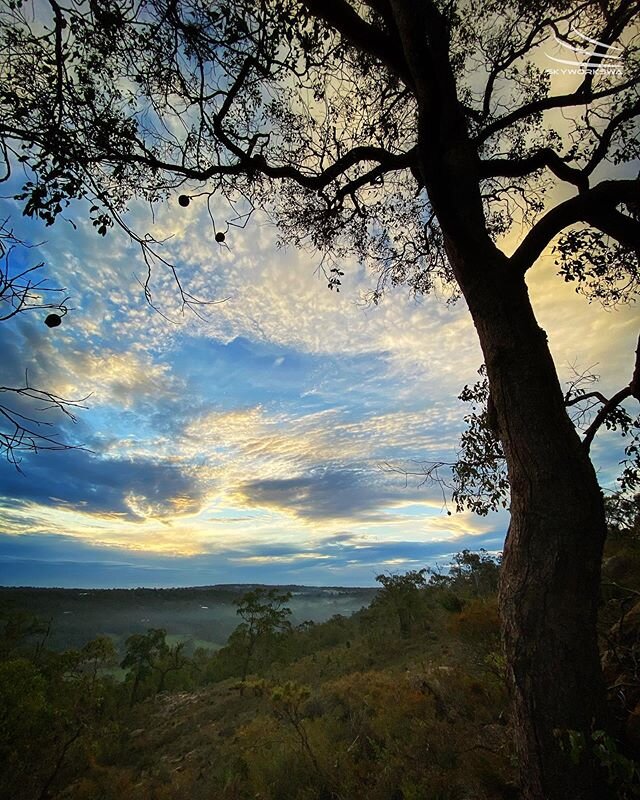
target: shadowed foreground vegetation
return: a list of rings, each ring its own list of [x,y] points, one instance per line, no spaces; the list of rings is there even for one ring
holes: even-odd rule
[[[256,587],[235,600],[238,625],[220,650],[190,647],[161,627],[131,633],[123,642],[102,635],[75,649],[61,652],[48,648],[47,624],[13,608],[4,611],[0,625],[0,757],[0,797],[18,800],[187,800],[332,800],[453,800],[518,797],[504,662],[500,645],[496,593],[500,566],[485,553],[462,552],[444,574],[422,570],[377,577],[381,587],[369,606],[349,617],[337,615],[325,622],[292,624],[289,591]],[[601,649],[617,737],[594,730],[592,738],[607,780],[621,798],[640,797],[637,759],[640,741],[640,531],[636,520],[611,528],[603,580],[600,622]],[[574,731],[558,731],[558,743],[579,760],[586,745]]]

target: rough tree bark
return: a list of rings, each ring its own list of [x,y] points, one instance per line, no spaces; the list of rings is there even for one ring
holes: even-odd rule
[[[393,0],[396,22],[418,101],[419,160],[420,173],[443,232],[447,254],[474,321],[484,357],[502,445],[507,459],[511,492],[511,521],[504,554],[499,602],[512,697],[514,739],[519,762],[523,800],[601,800],[608,792],[597,767],[587,755],[575,765],[561,747],[567,731],[579,731],[588,743],[592,731],[602,725],[605,711],[605,697],[596,638],[596,619],[601,560],[606,529],[602,497],[591,462],[565,410],[563,396],[545,333],[535,319],[524,277],[495,246],[487,232],[479,188],[477,161],[457,99],[455,82],[448,56],[447,32],[437,15],[429,15],[428,4],[419,11],[412,0]],[[426,30],[430,57],[426,58],[423,43]]]
[[[587,759],[574,766],[560,746],[565,731],[579,731],[588,741],[593,730],[603,726],[605,701],[596,636],[596,620],[602,552],[606,530],[603,501],[592,464],[567,415],[560,386],[544,332],[537,325],[523,276],[514,276],[487,242],[481,280],[476,279],[478,251],[457,248],[450,256],[475,323],[486,363],[492,400],[496,410],[499,436],[507,459],[511,492],[511,521],[504,552],[500,598],[501,619],[514,708],[514,737],[520,765],[522,796],[527,800],[598,799],[606,796],[596,765]],[[470,230],[466,241],[478,241]]]
[[[522,795],[526,800],[597,799],[607,796],[596,765],[590,762],[587,752],[582,762],[574,766],[561,747],[569,731],[579,731],[588,743],[592,731],[604,725],[605,697],[596,638],[596,622],[601,560],[606,530],[603,501],[592,464],[565,410],[563,396],[545,333],[536,322],[523,275],[515,275],[489,240],[480,248],[481,232],[471,228],[466,235],[456,235],[457,246],[448,252],[476,327],[484,356],[499,435],[507,460],[511,492],[511,521],[504,552],[500,598],[501,619],[514,709],[514,737],[520,765]],[[483,259],[480,279],[477,258]],[[446,232],[446,213],[440,217]]]
[[[497,414],[499,434],[507,459],[511,489],[511,521],[504,552],[500,600],[501,619],[514,707],[514,736],[521,769],[523,797],[529,800],[545,798],[601,798],[606,796],[596,765],[587,756],[575,766],[560,747],[567,731],[579,731],[588,743],[592,731],[604,725],[605,700],[596,635],[596,622],[602,552],[606,531],[603,502],[593,467],[564,409],[562,394],[543,331],[537,326],[523,281],[504,280],[494,314],[486,314],[490,303],[486,297],[482,313],[473,312],[486,361],[491,391]]]

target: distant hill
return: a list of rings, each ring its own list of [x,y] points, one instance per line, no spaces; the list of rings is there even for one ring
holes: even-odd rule
[[[225,644],[229,635],[239,623],[234,601],[244,593],[263,584],[227,584],[198,587],[157,589],[83,589],[0,587],[0,608],[24,610],[44,620],[52,620],[48,646],[57,649],[78,648],[99,634],[109,635],[120,645],[131,633],[143,633],[150,628],[165,628],[170,636],[177,636],[197,646],[216,649]],[[275,587],[293,594],[290,603],[293,625],[308,620],[322,622],[337,614],[348,616],[369,604],[378,590],[373,588],[316,587],[288,585]]]

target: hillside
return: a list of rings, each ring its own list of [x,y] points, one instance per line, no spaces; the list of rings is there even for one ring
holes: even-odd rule
[[[417,571],[385,576],[368,606],[349,616],[336,615],[323,622],[292,623],[289,604],[323,598],[323,592],[290,587],[301,594],[291,597],[284,587],[218,587],[157,593],[154,608],[216,597],[220,606],[240,611],[235,629],[217,652],[197,647],[188,650],[176,635],[157,628],[127,632],[118,654],[112,640],[97,637],[75,650],[57,652],[48,647],[45,629],[30,613],[4,609],[0,669],[0,758],[7,767],[0,778],[0,797],[15,800],[302,800],[506,800],[517,797],[515,758],[499,633],[496,593],[499,565],[484,553],[461,552],[445,576]],[[635,798],[640,787],[636,762],[640,741],[640,675],[637,668],[640,639],[640,544],[621,535],[609,541],[604,580],[601,619],[603,658],[619,735],[615,738],[594,731],[603,765],[616,797]],[[60,607],[73,601],[73,593],[3,591],[2,599],[60,598]],[[127,593],[101,593],[90,608],[118,607]],[[580,757],[580,744],[567,732],[558,739]],[[249,588],[233,605],[221,593]],[[153,603],[144,591],[132,594],[142,603]],[[361,594],[347,590],[352,602]]]

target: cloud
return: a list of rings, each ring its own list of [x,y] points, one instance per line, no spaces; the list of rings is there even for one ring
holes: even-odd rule
[[[345,541],[343,548],[327,550],[331,536],[317,542],[286,546],[256,541],[242,549],[228,547],[194,555],[156,554],[87,543],[74,537],[52,533],[9,535],[0,533],[0,584],[8,586],[52,586],[86,588],[152,586],[195,586],[200,585],[261,582],[285,584],[375,586],[375,576],[381,572],[400,571],[426,566],[443,569],[462,548],[475,549],[482,547],[490,551],[501,550],[503,537],[494,531],[483,535],[461,537],[454,542],[446,541],[421,542],[417,541],[377,542],[353,549]]]
[[[92,405],[115,405],[121,409],[128,410],[140,405],[150,406],[157,403],[165,396],[175,395],[182,387],[172,374],[168,364],[154,362],[143,354],[106,350],[102,352],[90,352],[78,350],[65,353],[65,368],[56,387],[57,392],[68,395],[74,392],[90,393]]]
[[[24,475],[10,469],[3,480],[2,495],[5,501],[30,506],[37,504],[51,508],[69,508],[88,514],[123,517],[133,521],[153,517],[178,516],[197,512],[201,507],[204,497],[202,488],[194,477],[174,463],[139,459],[104,458],[79,450],[73,450],[60,454],[43,452],[23,462]]]
[[[313,472],[299,477],[280,479],[259,479],[242,482],[234,491],[239,505],[259,506],[280,511],[308,521],[321,520],[371,520],[380,518],[381,509],[392,504],[406,501],[406,493],[394,492],[388,484],[373,480],[371,475],[365,471],[353,469],[318,469]]]
[[[116,231],[101,240],[86,222],[46,230],[16,217],[24,238],[49,240],[34,256],[43,260],[54,284],[67,286],[73,308],[56,331],[46,329],[39,314],[21,315],[0,328],[3,385],[19,384],[27,367],[32,383],[75,397],[93,392],[77,427],[51,416],[63,436],[93,448],[95,453],[42,454],[26,461],[27,479],[7,469],[0,476],[8,502],[4,515],[6,530],[73,534],[70,554],[85,541],[101,544],[90,557],[116,560],[110,544],[127,563],[122,572],[105,566],[104,581],[138,580],[156,573],[182,583],[210,582],[205,573],[236,581],[307,575],[308,582],[371,582],[375,570],[416,564],[471,541],[495,547],[506,527],[505,514],[479,520],[470,515],[436,516],[441,503],[433,489],[380,473],[379,464],[453,459],[465,407],[455,399],[463,385],[474,381],[482,358],[465,304],[448,307],[433,297],[415,301],[399,286],[375,309],[358,305],[361,292],[375,281],[360,265],[345,260],[342,293],[330,292],[307,252],[275,248],[275,230],[257,213],[245,230],[230,228],[226,248],[214,244],[203,200],[180,211],[172,198],[158,210],[157,237],[173,235],[164,248],[189,292],[207,299],[230,298],[226,303],[202,309],[204,319],[182,314],[173,275],[161,269],[151,276],[155,302],[176,324],[149,309],[134,275],[145,276],[139,251]],[[607,396],[628,382],[637,332],[634,308],[611,313],[590,305],[556,277],[552,258],[546,254],[528,275],[533,301],[564,379],[572,362],[583,368],[597,362]],[[603,478],[610,483],[622,452],[618,439],[603,435],[592,447]],[[128,220],[140,233],[151,228],[145,207],[134,203]],[[226,227],[228,210],[214,206],[215,223]]]

